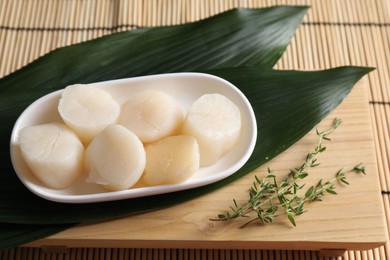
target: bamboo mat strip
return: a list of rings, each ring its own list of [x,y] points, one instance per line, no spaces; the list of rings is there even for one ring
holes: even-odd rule
[[[247,7],[252,8],[286,4],[295,5],[310,5],[311,9],[286,52],[275,68],[280,69],[292,69],[313,70],[345,65],[352,65],[372,66],[377,68],[375,72],[369,74],[369,98],[378,168],[383,193],[382,197],[388,227],[390,222],[390,110],[390,3],[386,0],[331,0],[327,1],[305,0],[230,0],[223,1],[191,0],[156,1],[152,0],[125,1],[93,0],[76,1],[66,0],[51,1],[31,0],[18,0],[12,1],[0,0],[0,77],[7,75],[42,55],[56,48],[88,40],[112,33],[142,27],[181,24],[205,18],[235,7]],[[0,251],[0,259],[319,259],[317,252],[307,251],[255,250],[132,249],[96,248],[71,248],[67,254],[49,253],[37,248],[18,248]],[[390,246],[388,242],[384,247],[366,251],[348,251],[342,257],[321,259],[386,259],[390,257]]]
[[[217,250],[195,249],[135,249],[131,250],[120,248],[72,248],[66,255],[55,253],[45,253],[42,249],[34,248],[22,248],[18,250],[6,250],[1,253],[2,259],[43,259],[47,260],[74,259],[146,259],[197,260],[204,260],[202,259],[213,260],[228,259],[232,260],[247,259],[261,259],[265,260],[286,259],[303,259],[307,260],[312,259],[319,259],[317,252],[308,251],[274,250]],[[365,251],[362,256],[353,251],[342,257],[320,257],[324,260],[334,260],[351,259],[373,259],[374,252]],[[384,259],[386,258],[374,258],[376,259]]]

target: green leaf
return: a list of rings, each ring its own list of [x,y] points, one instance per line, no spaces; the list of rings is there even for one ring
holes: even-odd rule
[[[302,137],[334,109],[348,94],[355,82],[372,69],[366,68],[348,67],[319,72],[275,71],[271,69],[284,51],[307,9],[306,7],[294,7],[281,6],[271,8],[252,10],[240,9],[227,12],[199,22],[178,26],[155,28],[148,28],[106,36],[99,39],[76,45],[55,50],[23,68],[0,80],[0,128],[1,142],[0,155],[2,159],[0,166],[0,220],[4,228],[0,228],[0,248],[19,244],[57,232],[75,223],[92,220],[99,220],[163,208],[197,197],[226,185],[245,175],[282,152]],[[11,165],[9,154],[9,143],[12,127],[19,114],[32,102],[40,96],[74,83],[86,83],[126,77],[180,71],[197,71],[210,73],[225,78],[240,88],[249,99],[254,108],[258,122],[258,141],[252,156],[245,166],[232,176],[217,183],[191,190],[137,199],[84,205],[62,204],[46,201],[31,194],[18,180]]]
[[[364,174],[365,175],[366,175],[365,168],[361,163],[357,165],[353,168],[353,170]]]
[[[314,192],[314,188],[312,185],[305,193],[305,198],[311,198]]]
[[[347,178],[341,178],[340,181],[345,184],[347,185],[351,185],[350,184],[346,179]]]
[[[307,177],[309,174],[305,172],[301,173],[298,177],[299,179],[303,179]]]
[[[289,220],[294,227],[296,226],[296,222],[295,221],[294,216],[293,216],[290,214],[287,215]]]
[[[337,195],[337,192],[332,189],[326,189],[326,193],[327,191],[328,193],[333,195]]]
[[[325,151],[326,149],[326,147],[320,147],[318,150],[319,153],[321,153]]]

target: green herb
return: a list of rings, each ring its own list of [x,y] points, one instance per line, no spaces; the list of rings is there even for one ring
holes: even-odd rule
[[[305,213],[304,207],[307,202],[321,201],[325,194],[337,195],[335,188],[335,183],[343,183],[349,185],[346,176],[347,173],[354,172],[366,174],[364,166],[360,163],[347,171],[340,169],[334,178],[325,182],[321,179],[316,186],[310,186],[302,196],[298,192],[304,188],[305,184],[302,185],[298,184],[298,180],[302,180],[309,175],[306,169],[318,166],[317,155],[325,151],[326,147],[322,145],[324,140],[330,141],[329,135],[341,125],[342,121],[336,118],[333,125],[329,130],[321,132],[317,131],[319,137],[319,141],[313,152],[308,154],[303,164],[298,168],[292,169],[286,178],[284,178],[279,184],[276,179],[276,176],[271,169],[268,169],[268,173],[262,180],[255,176],[255,180],[249,191],[250,200],[243,206],[238,206],[237,200],[233,200],[233,205],[226,214],[221,214],[215,219],[210,219],[213,221],[222,220],[224,221],[241,217],[246,217],[250,218],[249,213],[255,213],[256,217],[245,223],[242,228],[255,221],[259,221],[263,224],[273,222],[274,218],[278,216],[278,212],[283,209],[292,225],[296,226],[295,217]]]

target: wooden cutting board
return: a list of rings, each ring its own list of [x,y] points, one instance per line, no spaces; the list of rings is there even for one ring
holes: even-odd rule
[[[273,160],[252,173],[225,187],[199,198],[166,209],[130,217],[125,217],[103,222],[83,224],[46,238],[31,243],[26,246],[104,247],[180,248],[259,249],[288,249],[311,250],[337,249],[360,250],[371,249],[383,245],[386,241],[385,224],[381,192],[374,153],[374,145],[367,94],[367,78],[365,77],[356,86],[344,102],[329,116],[320,123],[318,130],[324,130],[330,127],[335,117],[342,118],[343,125],[331,135],[332,141],[326,143],[327,151],[319,156],[321,166],[313,169],[305,180],[307,187],[314,185],[322,178],[326,180],[333,178],[340,168],[349,168],[361,162],[365,164],[367,175],[353,173],[348,176],[349,186],[336,184],[337,195],[326,195],[323,201],[306,204],[306,213],[296,218],[297,226],[293,227],[282,213],[272,224],[262,225],[255,222],[243,229],[239,229],[248,219],[238,219],[227,222],[215,222],[208,220],[226,211],[232,203],[232,199],[236,199],[239,204],[247,201],[249,189],[254,179],[254,175],[261,177],[265,175],[269,166],[278,176],[285,177],[291,168],[299,167],[308,152],[312,152],[318,141],[314,129],[293,146]]]

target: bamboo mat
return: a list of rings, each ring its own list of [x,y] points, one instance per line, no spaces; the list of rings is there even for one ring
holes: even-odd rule
[[[369,100],[375,144],[378,171],[380,176],[383,204],[387,218],[387,224],[390,225],[390,130],[390,86],[390,1],[386,0],[227,0],[127,0],[0,0],[0,77],[4,76],[46,53],[58,47],[80,42],[116,32],[147,26],[170,25],[194,21],[210,16],[235,7],[262,7],[285,4],[294,5],[309,5],[311,8],[283,57],[276,65],[276,69],[294,69],[307,70],[322,69],[345,65],[375,66],[376,70],[368,75],[369,85]],[[320,258],[316,252],[306,251],[258,250],[131,249],[105,248],[71,248],[66,254],[51,253],[39,248],[17,248],[0,251],[0,259],[321,259],[390,259],[390,243],[382,247],[366,251],[348,251],[340,258]]]

